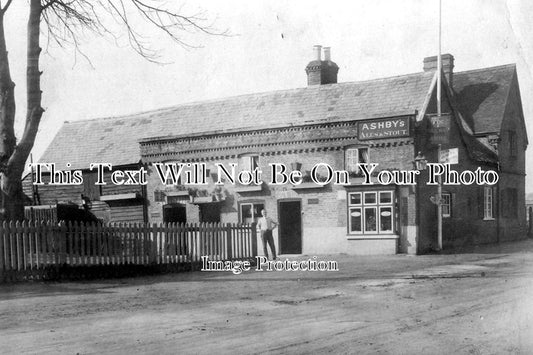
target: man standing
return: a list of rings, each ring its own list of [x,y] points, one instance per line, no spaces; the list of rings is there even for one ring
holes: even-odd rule
[[[271,251],[273,256],[273,260],[276,260],[276,252],[272,232],[273,229],[277,227],[278,224],[271,219],[271,218],[267,216],[267,212],[263,208],[261,211],[262,217],[259,218],[258,223],[258,228],[260,229],[262,242],[263,246],[264,254],[268,259],[267,241],[270,246]]]

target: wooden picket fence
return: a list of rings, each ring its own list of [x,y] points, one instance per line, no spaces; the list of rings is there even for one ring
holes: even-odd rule
[[[43,221],[57,221],[57,209],[56,205],[49,205],[45,206],[25,206],[24,212],[26,220]]]
[[[0,282],[47,279],[78,279],[100,277],[134,276],[138,274],[199,269],[202,256],[208,256],[210,260],[253,260],[257,253],[257,237],[255,224],[217,224],[213,223],[185,224],[92,224],[41,222],[24,221],[15,223],[3,223],[0,227]]]

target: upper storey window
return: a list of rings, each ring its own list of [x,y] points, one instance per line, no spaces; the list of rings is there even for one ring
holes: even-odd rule
[[[259,155],[255,154],[246,154],[248,155],[244,155],[240,156],[239,161],[239,169],[241,170],[245,170],[252,171],[259,167]]]
[[[360,169],[358,164],[369,163],[369,152],[368,148],[364,147],[359,148],[349,148],[345,150],[345,170],[351,173],[359,173]]]

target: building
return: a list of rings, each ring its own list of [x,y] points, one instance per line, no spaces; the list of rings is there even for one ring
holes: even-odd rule
[[[412,170],[415,157],[420,152],[431,162],[438,162],[435,129],[437,78],[437,57],[424,58],[423,72],[360,82],[337,83],[338,66],[332,61],[329,48],[316,47],[313,60],[305,67],[309,85],[304,88],[254,94],[182,105],[134,115],[65,123],[40,161],[54,164],[59,169],[84,169],[84,184],[77,186],[38,186],[42,203],[78,198],[82,194],[89,196],[113,221],[162,222],[212,222],[233,223],[254,221],[264,207],[281,225],[274,235],[278,249],[283,254],[347,253],[360,254],[424,253],[437,246],[437,209],[433,201],[438,187],[426,184],[429,172],[422,172],[417,185],[381,184],[363,185],[360,163],[378,163],[376,170]],[[441,149],[456,148],[458,162],[450,167],[459,172],[479,169],[498,171],[500,181],[495,185],[443,185],[442,201],[444,248],[525,238],[525,150],[528,144],[515,64],[454,73],[454,57],[446,53],[443,58],[442,105],[445,119],[441,119],[449,128],[449,139],[441,142]],[[263,181],[271,181],[269,163],[280,163],[304,173],[303,184],[215,185],[218,164],[238,163],[238,169],[259,167],[263,172]],[[207,185],[162,185],[154,164],[176,162],[206,164]],[[94,185],[96,174],[88,171],[89,163],[108,162],[115,168],[147,168],[147,185]],[[349,172],[351,184],[343,185],[309,183],[312,168],[319,163],[327,164],[336,170]]]

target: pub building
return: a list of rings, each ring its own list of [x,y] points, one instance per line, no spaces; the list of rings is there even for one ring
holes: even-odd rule
[[[442,55],[442,117],[436,117],[437,57],[424,58],[422,72],[366,81],[337,83],[338,65],[331,60],[331,49],[314,46],[314,59],[305,67],[308,85],[303,88],[253,94],[181,105],[132,115],[65,123],[40,161],[55,163],[57,168],[83,169],[84,183],[77,186],[38,186],[40,204],[53,204],[67,200],[76,203],[81,195],[90,198],[96,214],[109,222],[188,222],[250,223],[258,220],[263,208],[280,225],[273,233],[277,249],[280,254],[320,254],[333,253],[366,254],[425,253],[437,248],[437,203],[441,202],[444,248],[506,241],[525,237],[525,151],[528,143],[515,64],[458,72],[454,72],[454,57],[449,54]],[[414,170],[413,162],[438,163],[438,143],[443,155],[449,154],[450,168],[458,172],[480,168],[497,172],[500,180],[494,185],[443,185],[441,199],[436,196],[438,186],[427,184],[428,170],[420,170],[416,184],[379,184],[375,180],[378,171]],[[147,185],[94,185],[95,172],[88,169],[93,162],[111,163],[114,169],[147,167]],[[179,162],[203,166],[206,184],[185,185],[182,178],[174,184],[170,177],[162,184],[155,163],[171,164]],[[237,171],[261,169],[263,184],[216,184],[219,163],[228,168],[232,162],[237,164]],[[319,163],[349,174],[350,184],[318,184],[312,181],[312,168]],[[269,184],[272,178],[269,164],[276,163],[303,172],[302,184]],[[362,163],[378,164],[372,175],[373,184],[363,184]],[[324,179],[326,169],[318,169],[318,179]]]

